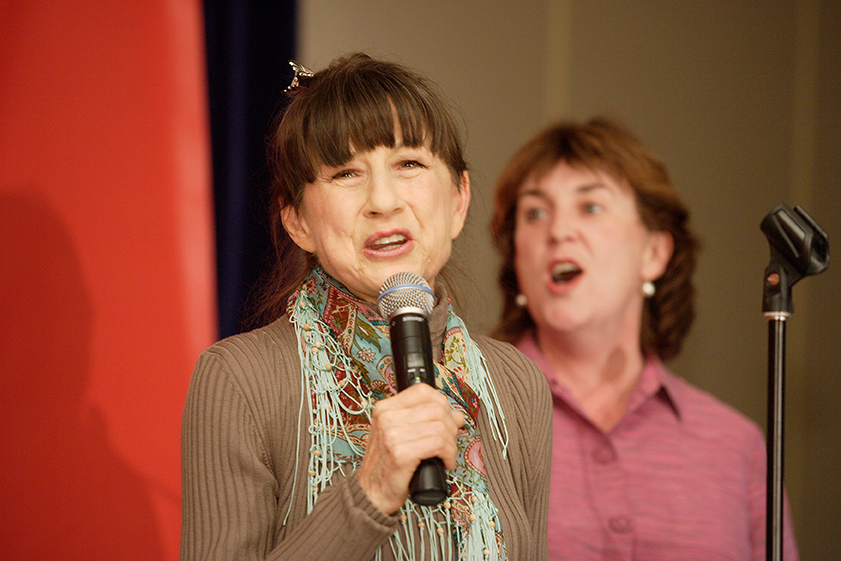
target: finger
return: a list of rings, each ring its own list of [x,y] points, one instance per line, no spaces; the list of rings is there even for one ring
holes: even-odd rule
[[[372,423],[381,423],[389,425],[412,424],[430,421],[438,419],[446,422],[452,429],[456,430],[463,425],[463,416],[454,410],[444,395],[434,390],[430,393],[424,390],[415,392],[404,399],[402,394],[382,400],[375,404],[372,414]]]
[[[400,462],[400,458],[406,458],[410,462],[416,462],[431,457],[439,457],[452,467],[457,451],[457,444],[456,439],[459,427],[455,419],[464,420],[462,415],[453,416],[451,411],[446,417],[434,416],[426,417],[421,422],[418,418],[422,415],[411,415],[410,411],[392,412],[386,416],[386,421],[377,426],[378,439],[387,453],[395,457],[395,462]],[[389,418],[397,415],[401,415],[400,419]]]
[[[395,395],[387,398],[379,402],[390,408],[394,408],[411,407],[420,403],[430,402],[444,404],[449,404],[445,395],[433,387],[426,384],[415,384]]]
[[[415,436],[410,440],[402,440],[391,445],[388,451],[394,465],[402,469],[413,471],[423,459],[434,457],[448,458],[455,455],[456,445],[453,440],[436,433],[423,432],[419,436]]]

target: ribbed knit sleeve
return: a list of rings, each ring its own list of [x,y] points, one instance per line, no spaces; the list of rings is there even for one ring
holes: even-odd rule
[[[301,399],[300,364],[295,350],[297,342],[288,324],[276,323],[271,328],[231,338],[214,345],[202,354],[191,378],[182,424],[183,510],[181,560],[351,560],[370,559],[393,532],[399,520],[379,512],[366,497],[354,475],[336,480],[333,486],[321,493],[311,514],[306,514],[306,455],[310,447]]]
[[[499,511],[508,549],[508,559],[547,560],[547,524],[552,447],[552,404],[551,395],[546,379],[534,363],[511,345],[480,336],[477,340],[486,359],[490,375],[495,385],[507,426],[509,439],[507,457],[503,458],[501,444],[493,439],[488,418],[484,414],[480,425],[491,494],[497,504],[506,506]]]

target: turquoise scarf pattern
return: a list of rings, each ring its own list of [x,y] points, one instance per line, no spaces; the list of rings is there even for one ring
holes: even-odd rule
[[[289,300],[287,310],[299,337],[305,400],[310,413],[310,448],[308,472],[308,509],[312,509],[319,493],[328,486],[336,472],[347,475],[358,467],[365,452],[371,413],[376,402],[397,394],[387,321],[319,267],[314,269]],[[440,363],[436,364],[436,385],[447,397],[452,407],[464,413],[466,421],[457,436],[458,453],[456,469],[447,472],[451,498],[436,507],[419,506],[408,500],[401,510],[401,528],[392,535],[390,544],[396,560],[414,560],[430,551],[432,561],[449,559],[506,560],[505,544],[497,510],[489,494],[478,424],[480,408],[485,407],[492,425],[493,437],[507,445],[504,417],[481,353],[470,337],[465,326],[448,302],[448,317]]]

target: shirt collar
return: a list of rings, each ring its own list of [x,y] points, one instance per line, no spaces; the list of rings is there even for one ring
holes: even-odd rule
[[[633,401],[637,395],[641,395],[645,398],[655,396],[670,405],[679,420],[681,417],[681,402],[683,398],[681,388],[675,384],[674,375],[670,373],[659,358],[650,354],[646,359],[640,381],[632,397]],[[635,409],[641,403],[632,403],[630,409]]]
[[[665,395],[674,409],[679,419],[683,417],[687,411],[687,404],[690,399],[688,392],[690,387],[685,380],[672,373],[657,357],[652,358],[656,363],[658,371],[658,375]]]

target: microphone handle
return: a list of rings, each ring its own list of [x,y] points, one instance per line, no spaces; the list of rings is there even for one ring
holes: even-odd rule
[[[423,459],[410,480],[409,490],[412,500],[417,504],[427,506],[434,506],[439,504],[448,498],[448,491],[446,479],[446,471],[442,460],[437,457]]]
[[[422,382],[435,387],[435,373],[432,355],[428,322],[424,316],[414,313],[395,314],[390,320],[390,330],[392,353],[398,391],[402,391],[412,385]],[[433,506],[447,499],[448,491],[445,468],[442,460],[436,456],[421,461],[410,482],[409,489],[412,500],[418,505]]]

